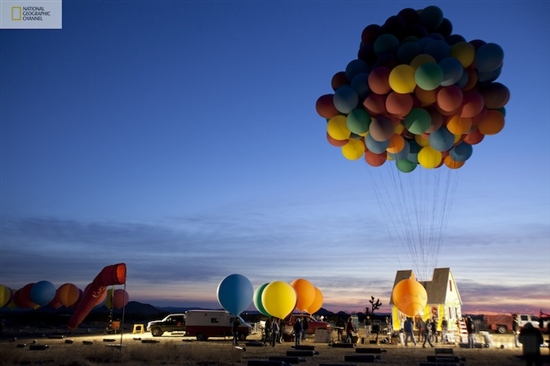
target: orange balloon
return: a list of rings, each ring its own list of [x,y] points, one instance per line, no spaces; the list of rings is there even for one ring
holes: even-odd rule
[[[444,163],[448,168],[453,169],[457,169],[463,166],[465,162],[464,161],[460,162],[455,161],[451,158],[450,154],[443,159]]]
[[[427,291],[419,282],[412,278],[402,280],[396,284],[392,292],[392,299],[395,306],[404,314],[412,317],[422,313],[427,302]]]
[[[386,151],[389,153],[395,154],[403,150],[403,149],[405,145],[405,141],[403,137],[401,135],[397,134],[393,134],[390,138],[388,148],[387,146]]]
[[[470,68],[470,67],[464,70],[467,74],[468,78],[466,85],[462,87],[462,91],[467,91],[471,90],[477,85],[478,81],[478,76],[477,72],[474,68]]]
[[[455,115],[448,119],[446,127],[452,133],[456,135],[460,135],[464,134],[468,132],[472,126],[472,119],[470,118],[463,118],[458,115]]]
[[[484,118],[479,122],[478,128],[481,133],[485,135],[494,135],[498,133],[503,129],[504,125],[504,115],[497,110],[488,110]]]
[[[69,283],[65,283],[58,288],[56,292],[56,300],[64,306],[68,307],[74,304],[79,298],[80,293],[78,288],[76,285]]]
[[[312,304],[305,311],[309,313],[309,314],[313,314],[318,311],[321,307],[323,303],[324,298],[322,292],[316,287],[314,287],[315,291],[315,298]]]
[[[414,93],[417,99],[421,102],[421,106],[426,106],[431,105],[435,103],[437,99],[437,92],[439,91],[439,87],[433,90],[428,91],[421,88],[417,86],[414,91]]]
[[[316,295],[315,287],[306,279],[297,279],[291,282],[291,286],[293,287],[296,292],[297,297],[296,308],[300,310],[305,311],[312,305],[315,299]]]
[[[369,74],[368,79],[368,83],[369,87],[373,93],[380,95],[384,95],[390,92],[391,88],[389,84],[389,77],[391,72],[390,68],[383,66],[378,66],[372,70]]]

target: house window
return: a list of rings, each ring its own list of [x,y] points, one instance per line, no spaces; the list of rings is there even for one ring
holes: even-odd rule
[[[448,308],[448,312],[449,318],[453,318],[452,313],[452,312],[450,305]]]
[[[452,282],[450,279],[449,281],[449,288],[452,293],[453,290]]]

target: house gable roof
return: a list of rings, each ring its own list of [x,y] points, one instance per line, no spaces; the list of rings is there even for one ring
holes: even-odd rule
[[[433,274],[432,281],[418,281],[425,287],[428,297],[428,304],[443,304],[446,302],[449,289],[449,281],[451,281],[453,286],[452,290],[456,293],[458,300],[462,303],[455,281],[449,268],[435,268]],[[401,270],[397,271],[393,287],[402,280],[407,279],[414,275],[412,270]],[[394,305],[393,299],[390,299],[390,305]]]

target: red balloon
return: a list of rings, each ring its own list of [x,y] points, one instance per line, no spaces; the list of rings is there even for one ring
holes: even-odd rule
[[[349,140],[348,139],[344,140],[338,140],[331,137],[327,131],[326,135],[327,139],[330,144],[334,146],[339,147],[343,146],[347,144]]]
[[[439,108],[446,112],[453,112],[457,110],[461,105],[463,101],[463,92],[458,86],[454,85],[450,85],[441,88],[437,93],[437,103]]]
[[[410,112],[413,107],[414,102],[411,94],[400,94],[395,92],[391,92],[387,96],[385,104],[387,112],[395,116],[402,117],[406,116]]]
[[[385,106],[386,96],[376,94],[372,93],[367,97],[363,103],[363,105],[367,110],[367,111],[372,117],[376,117],[382,115],[386,115],[387,111]]]
[[[475,129],[475,130],[467,134],[464,138],[464,142],[465,142],[471,145],[474,145],[479,143],[484,139],[485,135],[484,135],[477,129]]]
[[[384,152],[380,154],[376,154],[368,150],[367,149],[364,156],[366,161],[369,165],[374,167],[378,167],[382,165],[386,162],[387,158],[387,152],[384,151]]]
[[[483,97],[485,105],[488,109],[498,109],[504,107],[510,99],[510,93],[507,87],[500,83],[496,82],[488,85],[481,90],[481,94]]]
[[[481,94],[477,90],[473,90],[469,91],[463,92],[462,107],[460,116],[462,117],[471,118],[479,114],[482,110],[484,106],[484,100]]]
[[[318,114],[322,117],[329,119],[339,114],[339,112],[333,104],[333,100],[334,94],[325,94],[318,98],[316,105],[316,110]]]
[[[348,80],[346,76],[345,71],[340,71],[335,74],[332,79],[331,82],[332,89],[335,90],[339,87],[346,84],[350,84],[350,81]]]
[[[390,92],[391,88],[389,84],[389,77],[391,70],[390,68],[384,66],[380,66],[373,69],[369,74],[368,81],[369,87],[373,93],[380,95],[384,95]]]
[[[13,300],[16,306],[22,309],[35,308],[39,307],[39,305],[33,302],[30,295],[31,290],[35,283],[30,283],[15,292]]]
[[[127,304],[129,300],[129,296],[127,292],[124,290],[119,289],[114,291],[113,298],[113,306],[118,309],[124,308],[123,307]]]

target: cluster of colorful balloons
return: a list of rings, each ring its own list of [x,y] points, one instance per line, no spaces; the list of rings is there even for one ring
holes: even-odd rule
[[[29,283],[20,289],[15,291],[7,286],[0,284],[0,308],[5,307],[13,308],[17,307],[23,309],[37,309],[44,306],[48,306],[54,309],[58,309],[63,306],[70,309],[75,309],[78,305],[84,293],[90,285],[87,286],[84,291],[80,290],[77,286],[71,283],[67,283],[63,284],[56,289],[51,282],[43,280],[35,283]],[[128,303],[129,297],[128,293],[124,290],[120,289],[115,290],[111,289],[103,294],[98,300],[95,306],[105,306],[120,309]]]
[[[218,301],[223,308],[234,315],[238,315],[248,308],[252,302],[258,311],[267,316],[271,316],[284,319],[296,309],[312,314],[319,310],[323,303],[323,295],[319,289],[311,284],[308,280],[302,279],[296,279],[289,284],[283,281],[275,281],[270,283],[266,283],[260,286],[254,291],[253,286],[249,279],[239,274],[233,274],[224,278],[219,284],[217,290],[217,295]]]
[[[334,93],[322,95],[316,102],[317,113],[327,120],[327,139],[331,145],[340,147],[345,159],[356,160],[363,157],[370,166],[377,167],[392,159],[400,172],[412,172],[418,165],[429,170],[444,165],[453,170],[462,167],[472,154],[473,146],[481,142],[485,136],[498,134],[504,127],[505,106],[509,100],[510,93],[506,86],[495,81],[502,71],[504,53],[499,45],[478,40],[467,41],[460,35],[452,33],[452,24],[435,5],[419,10],[406,8],[387,19],[383,25],[371,24],[363,30],[357,58],[348,63],[344,71],[336,72],[331,81]]]
[[[413,277],[401,280],[394,287],[392,293],[392,299],[395,306],[404,314],[411,317],[421,314],[423,312],[428,300],[427,296],[427,292],[423,285]]]

